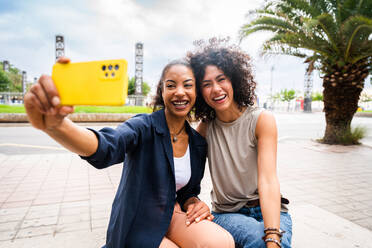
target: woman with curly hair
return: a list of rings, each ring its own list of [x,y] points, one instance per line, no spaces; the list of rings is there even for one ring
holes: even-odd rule
[[[204,119],[196,129],[206,138],[208,145],[208,160],[213,186],[211,194],[214,221],[230,232],[234,238],[237,245],[245,248],[276,247],[291,247],[292,222],[286,206],[289,203],[287,199],[281,197],[279,183],[276,170],[277,136],[277,129],[274,117],[271,113],[254,106],[256,83],[253,79],[249,56],[237,47],[231,46],[221,46],[215,42],[211,43],[195,52],[190,52],[187,57],[193,69],[196,80],[198,95],[196,102],[196,117]]]

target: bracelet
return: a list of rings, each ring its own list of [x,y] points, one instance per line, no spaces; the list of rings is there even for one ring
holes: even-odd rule
[[[264,237],[268,236],[266,235],[275,234],[277,235],[281,238],[283,236],[283,232],[275,231],[267,231],[266,233],[265,231],[265,236]]]
[[[264,230],[265,234],[267,231],[276,231],[281,233],[285,233],[285,231],[283,231],[277,228],[267,227],[269,228],[265,228]]]
[[[281,248],[282,247],[280,242],[277,240],[272,238],[268,238],[264,240],[265,243],[272,242],[276,244],[276,246],[277,244],[279,248]]]

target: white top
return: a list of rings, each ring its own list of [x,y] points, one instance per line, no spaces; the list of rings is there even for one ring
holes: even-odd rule
[[[189,147],[188,145],[186,152],[183,156],[178,158],[174,157],[175,178],[176,184],[176,192],[187,184],[191,177],[191,169],[190,158]]]

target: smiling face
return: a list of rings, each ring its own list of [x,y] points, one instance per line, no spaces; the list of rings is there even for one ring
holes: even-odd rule
[[[208,65],[205,69],[205,74],[200,87],[202,95],[205,101],[209,106],[215,110],[217,115],[226,111],[232,110],[232,108],[236,108],[236,105],[234,101],[234,94],[231,82],[229,78],[225,76],[224,72],[217,67],[213,65]]]
[[[190,68],[184,65],[175,64],[171,66],[164,75],[163,80],[163,84],[162,97],[164,102],[165,110],[166,115],[172,115],[172,117],[180,117],[185,118],[192,108],[195,103],[196,97],[196,91],[194,74]]]

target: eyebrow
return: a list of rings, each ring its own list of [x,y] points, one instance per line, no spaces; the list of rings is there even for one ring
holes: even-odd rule
[[[193,79],[189,78],[191,79],[187,79],[183,81],[183,83],[190,82],[188,81],[193,81]],[[176,83],[174,80],[168,79],[164,82],[169,82]]]
[[[221,77],[225,77],[225,76],[223,73],[218,75],[214,78],[216,79],[219,79]],[[202,83],[205,82],[211,82],[211,80],[203,80]]]

